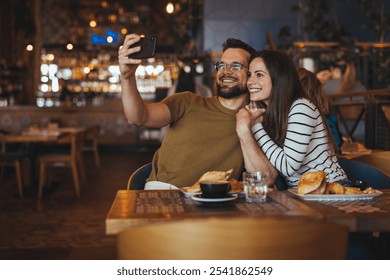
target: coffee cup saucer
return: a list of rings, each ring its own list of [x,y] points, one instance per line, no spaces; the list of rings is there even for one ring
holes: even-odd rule
[[[192,199],[199,202],[210,203],[215,203],[232,201],[238,198],[238,194],[233,194],[229,193],[226,197],[218,198],[206,198],[201,195],[203,194],[195,194],[191,196],[191,200]]]

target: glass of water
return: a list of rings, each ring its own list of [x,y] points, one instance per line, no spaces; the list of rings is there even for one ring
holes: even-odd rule
[[[252,172],[244,172],[243,175],[244,187],[246,199],[247,203],[256,202],[265,202],[266,200],[268,189],[270,186],[270,176],[269,172],[254,171]]]

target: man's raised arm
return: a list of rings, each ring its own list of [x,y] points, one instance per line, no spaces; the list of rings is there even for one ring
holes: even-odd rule
[[[132,59],[128,56],[141,50],[139,46],[131,48],[132,45],[140,40],[140,36],[136,34],[131,34],[126,36],[123,46],[121,46],[118,52],[118,59],[121,75],[122,97],[122,101],[125,115],[129,123],[136,125],[141,125],[147,127],[152,127],[156,128],[165,126],[171,122],[171,115],[167,106],[163,103],[155,103],[145,104],[137,88],[135,73],[136,70],[141,61],[140,59]]]

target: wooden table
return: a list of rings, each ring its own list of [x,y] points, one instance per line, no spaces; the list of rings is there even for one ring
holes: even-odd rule
[[[43,132],[41,133],[31,134],[27,133],[15,134],[9,134],[5,136],[5,141],[8,143],[26,143],[51,142],[55,142],[57,141],[61,138],[68,134],[69,133],[63,132],[55,132],[51,133],[47,132]]]
[[[72,133],[81,133],[86,131],[86,127],[63,127],[53,130],[40,129],[34,132],[24,131],[18,134],[7,134],[5,137],[5,141],[9,143],[49,143],[56,142],[66,136]]]
[[[340,223],[348,227],[351,232],[390,232],[390,190],[381,190],[384,194],[371,200],[341,201],[326,202],[310,201],[303,200],[295,196],[288,191],[279,191],[275,189],[269,195],[266,203],[246,204],[244,195],[239,195],[238,199],[229,203],[213,204],[199,203],[183,195],[180,191],[170,190],[143,191],[127,190],[119,190],[114,200],[106,219],[106,234],[116,234],[130,227],[152,223],[178,219],[192,218],[229,217],[247,216],[262,217],[273,217],[277,218],[284,217],[322,220]]]
[[[5,139],[6,143],[20,143],[25,144],[24,150],[30,154],[31,162],[30,160],[31,176],[31,187],[35,187],[36,183],[38,179],[37,169],[35,165],[37,160],[38,155],[41,153],[41,144],[45,144],[52,143],[52,144],[59,143],[63,144],[66,143],[70,143],[70,135],[76,133],[82,133],[86,131],[86,127],[62,127],[52,130],[43,129],[39,129],[32,131],[24,131],[18,134],[6,134]]]
[[[360,161],[366,163],[375,167],[380,170],[384,173],[388,175],[390,178],[390,151],[383,151],[379,152],[374,152],[370,154],[364,155],[354,158],[354,160]]]
[[[379,189],[383,194],[373,199],[367,200],[339,201],[308,201],[297,198],[293,198],[303,202],[307,206],[319,212],[327,221],[336,222],[347,225],[352,232],[390,232],[390,189]],[[287,195],[292,196],[294,195],[286,191]]]

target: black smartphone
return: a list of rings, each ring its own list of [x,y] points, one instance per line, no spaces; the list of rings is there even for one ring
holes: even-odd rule
[[[140,41],[131,46],[131,48],[138,46],[141,46],[141,50],[139,52],[129,55],[129,58],[138,59],[154,57],[155,54],[158,37],[156,36],[143,36],[145,37],[141,37]]]

